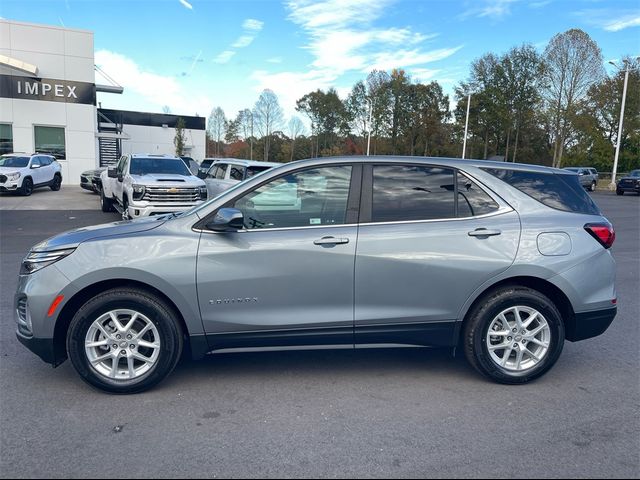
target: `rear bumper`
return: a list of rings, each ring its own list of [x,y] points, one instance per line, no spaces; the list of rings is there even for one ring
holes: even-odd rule
[[[566,339],[573,342],[579,341],[595,337],[604,333],[612,323],[617,313],[617,307],[581,313],[576,313],[573,319],[566,324]]]

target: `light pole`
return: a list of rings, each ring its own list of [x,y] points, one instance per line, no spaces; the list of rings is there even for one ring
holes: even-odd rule
[[[462,159],[466,158],[465,157],[466,151],[466,147],[468,128],[469,117],[470,107],[471,94],[469,92],[468,97],[467,108],[466,113],[465,130],[464,135],[463,146]]]
[[[619,125],[616,149],[614,158],[614,162],[612,171],[611,182],[609,186],[610,190],[614,190],[616,187],[616,178],[619,154],[621,142],[623,123],[624,111],[625,107],[627,86],[628,82],[629,70],[629,61],[625,59],[623,62],[626,66],[625,73],[623,88],[623,92],[621,106]],[[612,61],[608,62],[618,68],[619,68],[617,64]]]
[[[370,154],[370,146],[371,134],[372,114],[374,101],[371,98],[370,103],[369,122],[368,127],[368,131],[367,152],[367,156],[371,155]]]

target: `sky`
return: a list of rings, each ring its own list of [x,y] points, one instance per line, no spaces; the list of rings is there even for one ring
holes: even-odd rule
[[[159,112],[166,106],[175,114],[207,116],[217,106],[222,107],[228,117],[233,118],[240,109],[252,107],[263,89],[272,89],[278,96],[286,118],[297,114],[294,101],[310,91],[334,87],[344,99],[355,82],[364,79],[372,69],[388,70],[401,67],[416,81],[438,81],[452,98],[455,85],[468,77],[471,63],[485,53],[501,54],[524,43],[532,44],[541,52],[555,34],[574,28],[585,30],[601,47],[605,61],[618,61],[626,55],[640,56],[640,1],[634,0],[292,0],[0,0],[0,18],[94,31],[95,63],[125,89],[123,95],[99,93],[98,100],[104,108]],[[107,83],[97,74],[96,83]],[[607,64],[610,74],[616,68]]]

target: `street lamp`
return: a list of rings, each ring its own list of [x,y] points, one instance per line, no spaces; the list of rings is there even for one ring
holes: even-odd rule
[[[609,186],[610,190],[614,190],[616,187],[616,178],[619,154],[620,147],[622,134],[624,111],[625,107],[627,87],[628,82],[629,70],[629,62],[626,58],[623,61],[626,67],[625,71],[625,75],[623,87],[623,92],[621,106],[619,125],[616,149],[615,154],[613,167],[612,171],[611,182]],[[609,60],[609,63],[619,69],[619,66],[614,62]]]
[[[371,155],[370,154],[370,146],[371,134],[372,114],[374,106],[374,99],[370,99],[370,107],[369,118],[368,131],[367,152],[367,156]]]
[[[470,108],[471,93],[468,94],[468,99],[466,113],[465,130],[464,135],[463,146],[462,159],[464,159],[465,158],[466,148],[468,129],[469,116]]]

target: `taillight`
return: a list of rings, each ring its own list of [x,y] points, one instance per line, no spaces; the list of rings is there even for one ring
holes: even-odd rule
[[[608,223],[591,223],[585,225],[584,229],[601,244],[604,248],[608,249],[613,245],[615,238],[615,233],[614,229],[612,225]]]

